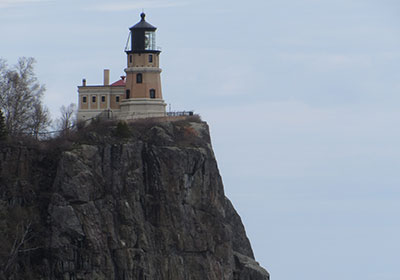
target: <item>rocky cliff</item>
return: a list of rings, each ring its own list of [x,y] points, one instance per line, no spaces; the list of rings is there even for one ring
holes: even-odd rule
[[[208,279],[259,280],[269,279],[268,273],[255,262],[252,250],[240,218],[225,195],[212,148],[207,124],[195,119],[174,121],[147,121],[134,123],[129,126],[110,124],[94,124],[98,129],[87,128],[66,140],[32,145],[4,143],[0,145],[0,233],[2,237],[0,247],[0,279],[136,279],[140,280],[161,279]]]

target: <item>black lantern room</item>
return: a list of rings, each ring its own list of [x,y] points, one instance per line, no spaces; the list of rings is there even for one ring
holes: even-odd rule
[[[156,42],[156,34],[155,32],[157,28],[146,22],[144,13],[141,13],[141,21],[136,24],[130,28],[130,49],[125,50],[128,53],[160,53],[160,50],[157,49]]]

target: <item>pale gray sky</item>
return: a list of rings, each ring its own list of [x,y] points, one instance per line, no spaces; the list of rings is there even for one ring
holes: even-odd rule
[[[13,65],[19,56],[36,57],[39,80],[47,86],[45,101],[55,116],[60,106],[77,101],[77,87],[85,76],[89,84],[102,84],[102,69],[110,68],[112,80],[117,80],[125,67],[125,46],[129,27],[136,23],[143,8],[147,14],[147,20],[158,28],[157,40],[163,51],[161,55],[163,91],[164,99],[175,109],[195,110],[210,124],[214,147],[227,194],[243,219],[258,261],[270,271],[274,280],[306,279],[311,280],[398,280],[400,263],[399,185],[400,151],[400,70],[400,2],[393,0],[219,0],[169,0],[124,1],[83,0],[0,0],[0,55]]]

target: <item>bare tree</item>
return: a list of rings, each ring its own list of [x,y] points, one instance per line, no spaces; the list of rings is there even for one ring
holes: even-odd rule
[[[5,123],[5,119],[2,111],[0,109],[0,141],[3,140],[5,140],[7,137],[7,132]]]
[[[38,235],[39,224],[40,218],[39,209],[30,204],[31,202],[25,201],[24,191],[22,189],[17,192],[22,193],[21,197],[25,204],[21,206],[22,202],[15,201],[12,205],[8,200],[14,194],[5,195],[0,201],[0,234],[1,238],[0,247],[0,280],[37,279],[32,277],[27,277],[30,269],[30,262],[31,252],[38,250],[42,247],[41,239]]]
[[[31,228],[32,224],[30,221],[26,224],[21,223],[17,225],[15,232],[15,237],[10,251],[8,255],[7,260],[4,266],[4,275],[11,276],[15,272],[16,266],[18,259],[18,254],[29,251],[35,250],[38,248],[27,248],[29,249],[24,248],[26,244],[32,237],[30,234],[32,230]]]
[[[44,106],[37,102],[33,104],[32,109],[33,109],[32,114],[32,118],[29,123],[30,131],[30,132],[35,138],[39,138],[41,132],[46,131],[49,126],[50,126],[51,122],[49,110]]]
[[[64,134],[68,134],[73,127],[74,127],[76,119],[76,104],[72,103],[66,107],[63,104],[60,109],[61,117],[57,120],[58,124],[58,129],[63,132],[60,133]]]
[[[29,133],[38,136],[40,132],[44,130],[49,126],[50,122],[49,111],[42,105],[42,99],[45,87],[38,82],[34,72],[34,67],[35,59],[23,57],[19,59],[17,64],[9,68],[4,60],[0,60],[0,108],[4,113],[6,126],[7,130],[10,135],[15,135],[23,133]]]

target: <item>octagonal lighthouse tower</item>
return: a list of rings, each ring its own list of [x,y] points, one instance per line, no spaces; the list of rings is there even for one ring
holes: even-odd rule
[[[127,67],[124,71],[126,72],[126,78],[124,98],[122,98],[120,106],[120,118],[124,119],[165,116],[166,112],[166,105],[163,99],[162,95],[160,74],[162,70],[159,67],[159,59],[161,51],[156,46],[156,30],[157,28],[146,22],[144,13],[142,13],[140,22],[130,28],[130,38],[125,51],[127,55]]]

